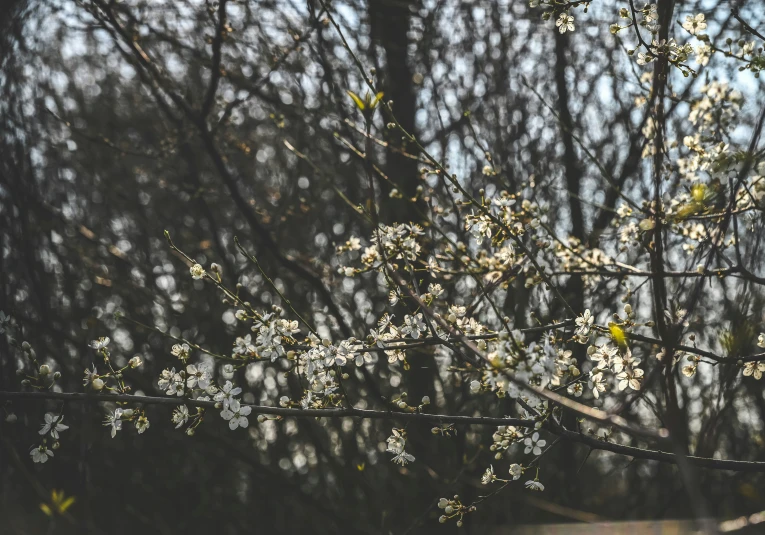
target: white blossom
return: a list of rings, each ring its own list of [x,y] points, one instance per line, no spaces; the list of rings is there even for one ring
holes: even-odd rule
[[[122,430],[122,421],[123,409],[117,407],[112,414],[110,412],[104,422],[104,426],[111,427],[111,437],[114,438],[118,431]]]
[[[525,448],[524,451],[525,454],[532,453],[537,456],[542,454],[543,449],[546,445],[546,440],[543,439],[539,440],[539,433],[535,432],[531,437],[527,437],[524,441]]]
[[[226,382],[219,392],[214,395],[214,400],[218,402],[222,402],[223,409],[229,408],[230,404],[235,401],[235,396],[239,395],[243,390],[239,387],[234,387],[230,380]]]
[[[405,432],[403,430],[394,428],[392,430],[392,434],[387,440],[388,446],[386,451],[395,454],[392,460],[395,463],[404,465],[415,460],[414,456],[406,452],[404,448],[406,444]]]
[[[186,367],[186,387],[191,388],[198,387],[202,389],[206,389],[210,386],[212,378],[210,366],[203,364],[198,366],[191,364]]]
[[[510,465],[509,469],[509,473],[513,480],[518,480],[521,476],[523,472],[522,466],[516,463],[514,463]]]
[[[31,459],[32,457],[33,462],[42,464],[47,462],[48,458],[54,456],[54,453],[44,445],[35,448],[30,451]]]
[[[530,480],[525,483],[526,488],[527,488],[534,491],[544,491],[544,487],[545,488],[543,484],[537,480]]]
[[[177,429],[184,425],[188,421],[189,415],[189,411],[186,405],[181,405],[175,409],[172,416],[172,423],[176,424],[176,429]]]
[[[135,426],[139,434],[143,434],[150,426],[150,423],[148,419],[145,415],[141,415],[135,422]]]
[[[44,423],[39,431],[39,435],[44,435],[49,432],[54,439],[59,439],[59,433],[69,428],[68,426],[61,423],[63,420],[63,416],[58,416],[51,413],[46,413],[44,416]]]
[[[574,21],[574,17],[564,12],[560,16],[556,22],[558,29],[561,34],[565,33],[567,30],[572,32],[575,30]]]
[[[101,337],[97,339],[90,342],[89,345],[92,348],[96,350],[100,350],[108,346],[110,342],[110,337]]]
[[[190,274],[193,279],[196,280],[202,279],[206,274],[204,267],[199,264],[195,264],[190,267]]]
[[[249,424],[247,417],[251,412],[251,407],[246,405],[241,405],[239,401],[235,399],[232,399],[228,406],[223,409],[221,413],[222,418],[228,421],[230,429],[234,430],[238,427],[247,428]]]
[[[693,35],[696,35],[697,33],[706,29],[707,25],[704,14],[698,14],[694,16],[687,16],[685,22],[681,25],[684,29]]]

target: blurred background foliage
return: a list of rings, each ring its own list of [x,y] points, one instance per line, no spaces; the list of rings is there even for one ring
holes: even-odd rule
[[[162,233],[168,229],[176,244],[204,265],[221,263],[224,278],[259,308],[278,303],[278,298],[233,246],[234,235],[255,254],[293,304],[333,339],[366,334],[389,304],[376,279],[338,276],[334,246],[369,232],[340,194],[359,204],[366,203],[365,165],[358,152],[371,151],[378,167],[409,197],[421,182],[416,152],[375,118],[372,143],[345,90],[365,93],[360,76],[316,0],[228,0],[222,25],[219,2],[196,0],[5,0],[0,7],[0,308],[15,317],[40,358],[62,372],[64,390],[79,391],[83,370],[95,360],[87,341],[108,334],[117,361],[141,354],[147,364],[132,381],[138,391],[157,395],[156,378],[163,368],[176,365],[167,337],[114,318],[119,313],[224,353],[239,334],[232,310],[211,287],[192,280],[184,263],[168,249]],[[26,454],[45,406],[38,402],[13,405],[18,424],[0,423],[0,516],[8,533],[43,533],[51,520],[39,510],[44,489],[61,489],[78,500],[56,522],[56,531],[76,533],[389,533],[455,532],[457,527],[437,525],[436,499],[457,493],[468,500],[486,492],[478,478],[491,461],[491,428],[464,428],[452,440],[433,437],[428,426],[408,431],[416,463],[399,469],[383,453],[391,423],[349,420],[269,422],[232,434],[214,413],[192,439],[173,430],[167,408],[150,408],[151,429],[140,437],[129,431],[112,440],[101,425],[102,407],[67,405],[69,433],[52,463],[32,466]],[[362,62],[371,69],[400,121],[474,191],[497,181],[482,174],[487,148],[509,192],[533,180],[535,201],[549,205],[551,227],[594,247],[610,236],[617,196],[601,177],[601,165],[633,199],[647,198],[650,184],[642,164],[644,110],[634,104],[647,88],[625,50],[630,45],[608,33],[620,5],[605,0],[577,13],[577,32],[562,35],[526,2],[482,0],[334,0],[332,10]],[[543,469],[546,492],[534,495],[512,488],[487,501],[466,521],[465,532],[520,523],[686,517],[692,513],[676,468],[565,444],[547,455]],[[686,382],[681,397],[695,453],[701,455],[765,461],[763,386],[726,367],[711,386],[698,377]],[[406,374],[382,364],[352,377],[350,396],[358,401],[408,391],[412,399],[431,394],[439,411],[454,413],[513,414],[513,406],[471,397],[461,378],[438,372],[432,353],[422,352]],[[744,323],[762,326],[762,295],[740,280],[711,281],[698,307],[704,322],[699,341],[720,348],[719,333]],[[714,516],[729,517],[765,509],[763,475],[700,471],[701,488]],[[712,61],[696,79],[671,79],[678,102],[711,78],[733,80],[750,98],[739,120],[745,138],[759,109],[758,82],[737,72],[735,64]],[[249,403],[300,393],[277,367],[253,364],[237,376]],[[576,308],[620,309],[618,281],[606,281],[586,300],[579,278],[566,279],[564,290]],[[379,201],[384,222],[422,222],[422,205],[390,197],[391,185],[382,179]],[[719,33],[740,31],[727,1],[678,2],[677,13],[708,12]],[[502,306],[518,328],[530,324],[529,293],[521,281],[511,288]],[[17,363],[4,340],[0,342],[0,390],[17,390]],[[764,3],[750,0],[740,8],[752,26],[763,27]],[[687,127],[681,101],[668,125],[680,140]],[[753,262],[762,261],[758,220],[748,251]],[[732,352],[752,351],[749,339],[726,344]],[[464,281],[454,280],[451,296],[470,292]],[[464,235],[459,215],[452,215],[455,234]],[[577,135],[593,155],[584,156]],[[566,311],[547,309],[550,319]]]

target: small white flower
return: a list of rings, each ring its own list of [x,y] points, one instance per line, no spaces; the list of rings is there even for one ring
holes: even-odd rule
[[[238,400],[234,399],[229,404],[229,406],[223,409],[221,413],[222,418],[228,421],[230,429],[234,430],[238,427],[247,428],[249,423],[247,417],[251,412],[251,407],[247,406],[242,406]]]
[[[404,450],[406,443],[406,432],[400,429],[392,428],[392,435],[387,440],[388,446],[386,451],[395,454],[392,461],[403,466],[409,462],[413,462],[415,458]]]
[[[482,485],[486,485],[493,482],[495,479],[494,471],[493,470],[493,466],[490,465],[490,467],[486,469],[486,470],[482,476],[481,481]]]
[[[46,413],[44,416],[45,423],[41,428],[39,432],[40,435],[44,435],[49,432],[54,439],[59,439],[59,432],[63,431],[69,428],[69,427],[61,423],[63,419],[63,416],[59,417],[51,413]]]
[[[514,463],[510,465],[509,469],[509,473],[513,480],[518,480],[521,476],[523,471],[521,465],[517,464],[518,463]]]
[[[415,457],[405,451],[403,451],[392,458],[392,461],[397,464],[399,464],[403,466],[410,462],[413,462],[415,459]]]
[[[114,412],[107,415],[107,417],[104,421],[104,426],[111,427],[111,437],[114,438],[118,431],[122,429],[122,422],[121,418],[123,413],[123,409],[117,408]]]
[[[541,441],[539,438],[539,433],[535,432],[531,437],[527,437],[524,441],[525,446],[524,454],[532,453],[535,455],[541,455],[542,449],[546,444],[546,440],[542,439]]]
[[[94,365],[92,370],[86,368],[84,372],[83,382],[83,386],[87,386],[91,384],[98,376],[97,371],[95,365]]]
[[[526,488],[527,488],[534,491],[544,491],[544,485],[540,482],[537,480],[530,480],[525,483]]]
[[[137,355],[136,355],[129,360],[128,365],[132,368],[137,368],[141,366],[143,362],[141,357]]]
[[[578,316],[575,320],[577,327],[575,332],[580,335],[585,336],[589,334],[591,327],[594,321],[594,318],[591,314],[590,310],[586,309],[582,315]]]
[[[158,385],[161,390],[165,390],[167,395],[172,395],[183,396],[185,392],[185,382],[180,373],[176,373],[174,367],[170,370],[164,369],[158,381]]]
[[[176,357],[180,359],[185,361],[189,356],[190,352],[190,346],[186,343],[181,344],[176,344],[172,346],[171,350],[171,354]]]
[[[601,392],[605,392],[606,388],[606,385],[604,381],[602,372],[598,372],[591,376],[592,389],[594,397],[598,399]]]
[[[97,339],[90,342],[89,345],[92,348],[96,350],[100,350],[108,346],[110,342],[110,337],[101,337]]]
[[[637,64],[640,65],[645,65],[653,61],[656,57],[651,54],[647,53],[639,52],[637,58]]]
[[[643,370],[639,368],[633,369],[629,367],[625,367],[621,372],[616,375],[616,379],[619,380],[618,388],[621,391],[625,390],[628,386],[633,390],[640,390],[641,384],[641,380],[644,374]]]
[[[188,388],[193,388],[197,386],[202,389],[207,389],[211,382],[212,376],[209,367],[202,365],[198,367],[194,365],[188,365],[186,370],[187,375],[186,384]]]
[[[54,453],[44,445],[34,448],[30,452],[33,462],[42,464],[47,462],[48,458],[54,456]]]
[[[428,292],[436,298],[440,297],[443,294],[444,290],[442,286],[440,284],[436,283],[431,283],[428,288]]]
[[[189,410],[185,405],[181,405],[175,409],[172,416],[172,423],[176,424],[176,429],[177,429],[184,425],[188,421],[189,415]]]
[[[150,423],[148,419],[145,415],[141,415],[134,424],[139,434],[143,434],[150,426]]]
[[[765,333],[761,333],[758,338],[757,345],[762,348],[765,348]]]
[[[347,241],[347,245],[349,249],[355,251],[360,249],[361,247],[361,243],[359,238],[354,236]]]
[[[650,4],[645,7],[643,12],[644,12],[645,21],[648,22],[657,21],[658,17],[657,4]]]
[[[761,379],[765,370],[765,362],[760,362],[750,361],[745,364],[743,374],[745,376],[751,376],[757,380]]]
[[[222,402],[224,409],[228,408],[233,401],[237,401],[233,398],[240,394],[243,390],[239,387],[234,387],[231,381],[227,381],[219,392],[215,394],[214,399],[215,401]]]
[[[694,16],[687,16],[685,22],[681,25],[684,29],[693,35],[695,35],[699,32],[707,28],[707,24],[705,20],[705,14],[698,14]]]
[[[202,279],[205,275],[206,273],[203,267],[199,264],[194,264],[190,269],[190,273],[193,279],[196,280]]]
[[[580,397],[582,394],[584,389],[581,382],[577,382],[573,384],[572,384],[567,387],[567,391],[570,395],[574,395],[576,397]]]
[[[559,32],[562,34],[568,31],[572,32],[575,30],[574,21],[574,17],[564,12],[560,16],[556,22],[556,26],[558,26]]]

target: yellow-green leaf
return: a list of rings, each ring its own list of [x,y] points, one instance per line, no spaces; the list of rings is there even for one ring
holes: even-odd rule
[[[384,95],[384,93],[382,92],[378,92],[370,104],[370,109],[375,109],[376,107],[379,103]]]
[[[627,340],[627,336],[624,330],[618,325],[610,321],[608,325],[612,340],[619,346],[619,348],[624,350],[628,348]]]
[[[345,91],[352,99],[356,105],[361,111],[365,111],[365,105],[361,98],[353,92],[349,90]]]

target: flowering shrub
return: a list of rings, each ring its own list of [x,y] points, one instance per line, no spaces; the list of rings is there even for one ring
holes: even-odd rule
[[[293,305],[250,250],[236,241],[238,251],[260,275],[263,286],[282,301],[264,309],[241,297],[242,278],[214,263],[206,268],[166,237],[168,245],[195,284],[212,286],[232,309],[236,334],[223,352],[155,327],[168,340],[163,362],[173,362],[153,377],[152,392],[134,395],[134,378],[146,363],[140,355],[118,360],[108,335],[90,342],[92,362],[83,372],[81,392],[63,392],[57,386],[62,374],[40,360],[11,317],[0,313],[0,324],[24,363],[19,369],[21,391],[0,394],[15,404],[36,397],[54,401],[56,409],[40,413],[40,441],[28,452],[32,463],[54,462],[72,420],[65,412],[75,402],[96,402],[103,406],[103,431],[116,440],[127,432],[141,435],[167,424],[192,437],[206,419],[221,419],[231,431],[243,437],[251,425],[281,424],[286,417],[379,419],[392,422],[384,450],[403,478],[429,453],[412,450],[407,431],[423,422],[435,423],[432,440],[451,440],[469,426],[492,426],[493,434],[486,446],[497,464],[472,474],[483,484],[545,492],[546,453],[574,442],[634,458],[731,470],[765,471],[765,462],[690,456],[678,418],[677,382],[700,377],[711,383],[720,369],[742,381],[761,381],[765,364],[765,333],[720,333],[720,344],[697,344],[707,327],[697,302],[705,284],[732,278],[761,286],[765,281],[747,261],[747,250],[756,249],[755,225],[765,208],[765,169],[757,143],[763,123],[760,118],[746,145],[735,136],[745,99],[732,83],[708,78],[692,95],[676,96],[668,85],[673,72],[694,78],[715,54],[735,61],[756,76],[765,60],[754,42],[721,45],[705,32],[711,23],[702,13],[688,15],[670,38],[671,15],[650,4],[638,9],[630,2],[609,31],[624,40],[646,94],[636,104],[645,109],[640,154],[650,188],[638,193],[619,188],[603,165],[597,167],[619,197],[608,232],[597,243],[562,234],[550,206],[537,200],[532,176],[511,189],[488,149],[481,188],[473,188],[469,171],[456,173],[398,121],[395,107],[369,77],[352,47],[342,41],[369,90],[365,101],[353,92],[347,104],[358,112],[368,138],[384,127],[405,140],[419,162],[421,182],[413,198],[404,198],[396,177],[375,174],[371,153],[364,155],[370,199],[345,199],[367,230],[336,247],[337,262],[325,275],[352,288],[360,278],[372,282],[389,306],[381,313],[369,310],[367,326],[345,334]],[[375,370],[387,366],[399,377],[411,372],[424,350],[434,357],[439,377],[450,377],[457,389],[494,407],[493,416],[466,409],[464,413],[448,413],[447,392],[415,399],[402,389],[391,396],[376,395],[370,384],[362,400],[349,396],[346,384],[375,380]],[[562,35],[580,31],[588,2],[530,1]],[[296,385],[289,394],[256,399],[241,378],[257,364],[259,370],[271,368]],[[383,180],[393,184],[390,193],[420,210],[420,221],[383,221],[376,184]],[[487,496],[470,502],[433,496],[443,523],[453,520],[460,526]],[[668,119],[670,102],[682,103],[680,121],[693,133],[676,140]],[[511,318],[506,304],[520,291],[529,304],[526,318]],[[620,309],[604,308],[597,295],[608,285],[619,287]],[[665,419],[649,409],[658,401],[665,407]],[[328,23],[341,33],[330,8],[325,8]],[[667,184],[680,184],[680,193],[669,197]]]

